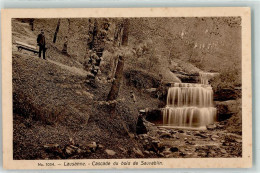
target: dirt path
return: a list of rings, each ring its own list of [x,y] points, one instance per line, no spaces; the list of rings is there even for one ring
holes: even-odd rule
[[[82,69],[75,67],[68,66],[64,64],[60,63],[59,62],[48,59],[47,60],[47,61],[56,65],[60,67],[65,70],[67,70],[75,74],[77,74],[83,76],[88,76],[86,75],[91,74],[86,71]]]

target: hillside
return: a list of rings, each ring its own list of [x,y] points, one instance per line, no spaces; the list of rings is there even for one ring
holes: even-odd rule
[[[13,19],[12,24],[13,52],[12,56],[13,70],[14,154],[14,159],[68,159],[91,158],[108,158],[165,157],[169,148],[174,151],[170,157],[206,157],[207,150],[212,149],[215,153],[210,157],[236,157],[241,155],[241,141],[241,111],[236,111],[237,106],[241,109],[239,94],[233,92],[233,88],[241,85],[239,67],[235,68],[233,75],[224,82],[220,76],[226,76],[227,70],[235,63],[239,65],[241,63],[238,57],[241,50],[233,51],[238,47],[230,42],[231,32],[239,36],[239,21],[231,20],[232,26],[228,26],[229,21],[223,20],[204,19],[203,25],[199,25],[198,19],[180,18],[169,19],[130,19],[128,48],[124,49],[114,46],[115,32],[122,19],[101,19],[96,23],[100,28],[103,22],[109,22],[109,28],[106,33],[100,64],[90,67],[86,65],[89,59],[89,35],[93,22],[87,19],[61,19],[57,40],[53,44],[53,36],[59,19],[34,19],[33,32],[28,19]],[[230,103],[229,98],[221,100],[215,98],[216,103],[225,117],[227,112],[233,116],[229,119],[225,118],[218,124],[216,131],[198,131],[161,129],[141,117],[140,112],[158,109],[165,107],[169,83],[176,82],[187,82],[198,83],[200,72],[217,72],[222,74],[211,81],[214,88],[214,82],[218,81],[214,89],[224,94],[222,82],[229,85],[228,91],[235,95]],[[113,82],[116,56],[125,55],[125,63],[122,80],[118,96],[115,101],[106,101]],[[25,50],[19,51],[16,46],[16,41],[20,41],[30,45],[36,46],[36,39],[42,28],[45,33],[47,50],[46,54],[47,60],[40,59],[37,55]],[[191,146],[191,150],[197,150],[204,154],[200,155],[196,152],[189,155],[183,146],[187,140],[187,136],[199,142],[203,137],[208,145],[202,146]],[[201,33],[201,27],[208,26],[208,33],[211,27],[215,26],[216,21],[223,28],[220,33],[224,39],[217,36],[204,37]],[[211,139],[216,135],[218,143],[225,151],[213,146]],[[111,114],[110,105],[116,102],[116,114]],[[62,52],[67,37],[68,43],[67,53]],[[173,137],[175,142],[170,144],[166,133]],[[205,45],[213,44],[213,40],[216,46],[206,50]],[[234,42],[239,45],[240,38],[236,36]],[[93,68],[98,67],[99,73],[93,73]],[[187,26],[198,26],[195,31]],[[158,145],[158,140],[164,141],[162,146]],[[177,153],[173,147],[180,146]],[[93,43],[97,48],[101,44]],[[161,27],[165,22],[170,24]],[[224,63],[226,68],[221,68]],[[223,44],[221,40],[227,40]],[[222,147],[222,143],[228,144]],[[233,122],[234,126],[230,126]]]

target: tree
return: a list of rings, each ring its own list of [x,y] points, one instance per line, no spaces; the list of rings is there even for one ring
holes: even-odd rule
[[[95,19],[94,24],[92,24],[92,20],[90,18],[89,20],[89,38],[88,42],[89,50],[92,50],[94,48],[95,40],[97,39],[96,36],[97,38],[98,28],[98,24],[96,20]]]
[[[57,42],[56,41],[57,35],[59,30],[60,24],[60,19],[58,19],[58,21],[56,29],[53,40],[53,43]]]
[[[107,101],[115,100],[118,96],[119,91],[121,82],[123,75],[124,62],[125,60],[123,55],[119,55],[118,60],[117,66],[114,79],[112,85],[111,89],[108,95]],[[129,19],[124,19],[123,24],[123,28],[122,43],[122,47],[126,47],[128,43],[129,25]],[[115,108],[115,104],[113,104],[112,106],[112,110],[113,112]]]
[[[31,27],[31,31],[34,31],[34,19],[30,19],[29,22],[29,23]]]
[[[67,49],[68,45],[68,36],[67,37],[66,35],[65,40],[63,47],[62,52],[63,53],[67,55],[68,55]],[[71,22],[69,18],[68,20],[68,35],[70,35],[71,31]]]

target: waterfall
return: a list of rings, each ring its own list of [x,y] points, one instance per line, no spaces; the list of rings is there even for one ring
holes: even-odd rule
[[[191,83],[174,83],[168,90],[167,100],[167,104],[163,111],[163,124],[176,127],[199,128],[207,127],[205,126],[216,121],[216,109],[213,105],[213,92],[212,88],[208,83],[209,78],[213,77],[213,75],[209,73],[200,73],[201,84]]]
[[[216,76],[217,75],[219,74],[217,73],[209,73],[201,72],[200,74],[199,72],[200,78],[201,85],[202,84],[208,84],[209,79],[210,79]]]

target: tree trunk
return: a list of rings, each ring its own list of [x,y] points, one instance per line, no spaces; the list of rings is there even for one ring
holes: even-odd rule
[[[116,70],[115,75],[115,79],[113,81],[112,86],[107,99],[108,101],[111,100],[115,100],[118,96],[119,91],[122,77],[123,77],[124,59],[124,57],[123,56],[119,56]],[[123,28],[122,45],[123,47],[127,46],[128,42],[129,24],[129,19],[125,19],[123,24]],[[115,103],[112,107],[112,109],[115,109]]]
[[[34,31],[34,19],[30,19],[31,32],[32,31]]]
[[[56,29],[53,40],[53,43],[57,42],[56,41],[57,35],[59,30],[60,24],[60,19],[58,19],[58,21]]]
[[[65,37],[65,41],[63,47],[62,53],[66,54],[67,56],[68,54],[67,48],[68,46],[68,37],[70,35],[71,31],[71,22],[68,18],[68,36],[67,36]]]
[[[89,44],[89,48],[91,51],[94,47],[95,41],[98,31],[98,25],[97,21],[94,21],[94,25],[93,30],[91,33],[92,34],[92,38],[90,42],[87,44]]]

